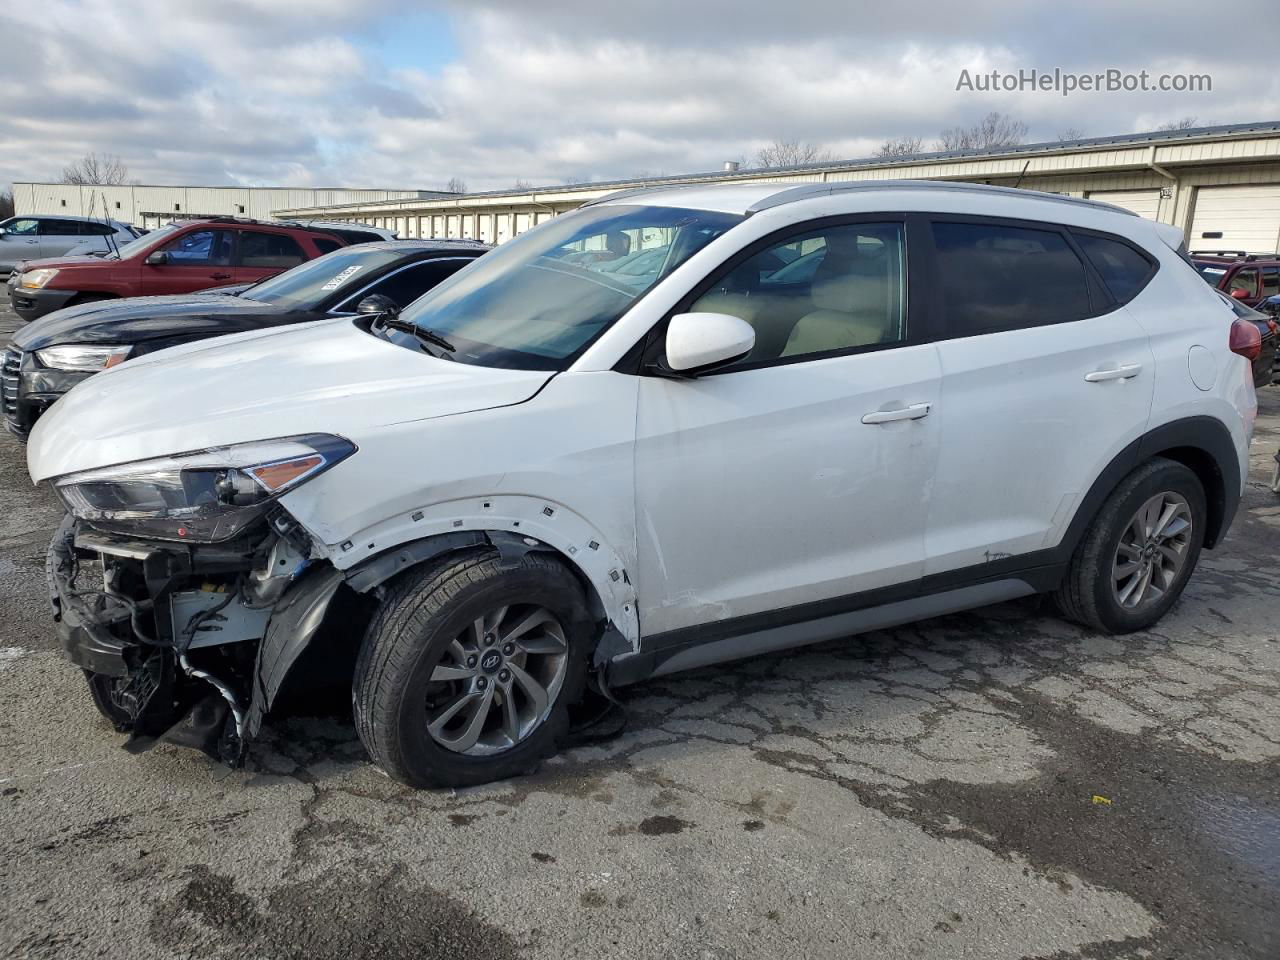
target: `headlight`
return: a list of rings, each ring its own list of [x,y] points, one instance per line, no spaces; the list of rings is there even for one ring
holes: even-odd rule
[[[356,446],[343,438],[327,435],[307,435],[233,445],[71,474],[56,481],[55,488],[69,511],[76,517],[99,525],[157,539],[217,542],[235,536],[255,520],[270,501],[322,473],[356,451]]]
[[[58,273],[58,269],[48,268],[42,268],[23,272],[19,281],[19,286],[26,289],[38,289],[47,285]]]
[[[119,346],[106,346],[72,344],[49,347],[35,352],[40,363],[47,367],[67,371],[83,371],[94,372],[112,367],[126,360],[133,347],[127,345]]]

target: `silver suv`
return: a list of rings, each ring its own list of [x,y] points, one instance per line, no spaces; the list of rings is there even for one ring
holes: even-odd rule
[[[62,256],[74,248],[77,254],[91,255],[108,252],[133,240],[140,234],[129,225],[118,221],[67,216],[30,215],[12,217],[0,222],[0,276],[7,276],[19,261]]]

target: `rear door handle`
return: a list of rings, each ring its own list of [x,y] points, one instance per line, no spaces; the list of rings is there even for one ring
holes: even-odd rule
[[[1114,368],[1096,370],[1085,375],[1086,382],[1100,382],[1114,380],[1122,380],[1131,379],[1139,375],[1142,369],[1142,363],[1126,363]]]
[[[920,403],[897,409],[868,413],[861,418],[862,424],[879,424],[904,420],[917,420],[925,417],[930,413],[931,403]]]

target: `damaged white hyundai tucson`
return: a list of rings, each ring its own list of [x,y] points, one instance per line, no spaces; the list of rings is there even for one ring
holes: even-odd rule
[[[1221,543],[1240,501],[1255,404],[1249,361],[1258,331],[1235,318],[1183,257],[1178,232],[1099,203],[990,187],[901,182],[687,187],[614,195],[543,224],[470,265],[405,309],[192,343],[123,364],[78,386],[37,424],[27,449],[32,480],[52,484],[69,513],[50,546],[48,570],[54,614],[68,658],[84,671],[95,705],[138,749],[161,738],[192,744],[235,763],[285,689],[335,677],[351,690],[358,733],[374,761],[408,785],[472,785],[528,771],[567,740],[574,706],[645,678],[1044,592],[1067,618],[1108,634],[1145,629],[1172,608],[1205,549]]]

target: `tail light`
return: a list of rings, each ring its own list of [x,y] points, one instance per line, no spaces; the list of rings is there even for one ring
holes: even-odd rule
[[[1229,340],[1229,350],[1251,361],[1255,360],[1261,354],[1261,334],[1257,326],[1252,322],[1242,319],[1237,319],[1232,322]]]

